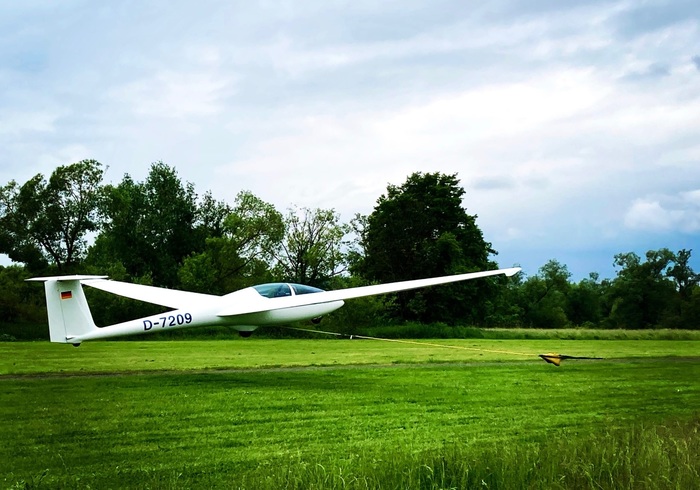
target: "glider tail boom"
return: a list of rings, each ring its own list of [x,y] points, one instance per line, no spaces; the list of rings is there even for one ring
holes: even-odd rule
[[[80,340],[72,343],[71,339],[98,329],[94,322],[80,281],[86,279],[104,278],[104,276],[58,276],[54,277],[43,277],[28,279],[30,281],[44,281],[50,337],[51,342],[80,344]]]

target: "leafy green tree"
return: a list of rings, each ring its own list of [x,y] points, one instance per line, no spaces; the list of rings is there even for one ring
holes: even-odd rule
[[[263,201],[248,191],[238,193],[234,206],[223,220],[220,235],[207,237],[205,248],[201,253],[193,254],[185,259],[179,274],[182,285],[185,289],[209,293],[224,294],[255,283],[263,282],[270,279],[270,264],[274,251],[281,241],[284,233],[283,216],[270,204]]]
[[[40,206],[32,189],[37,187],[41,182],[45,188],[43,175],[37,175],[22,186],[18,185],[16,181],[11,181],[5,186],[0,189],[0,252],[8,255],[13,261],[26,264],[28,268],[34,271],[40,271],[46,268],[48,264],[46,257],[42,250],[41,242],[35,238],[30,227],[30,216],[34,216],[36,221],[39,217]]]
[[[603,318],[604,310],[604,299],[606,292],[607,281],[599,282],[599,273],[591,273],[588,278],[581,280],[578,284],[572,285],[568,297],[568,313],[569,319],[574,325],[583,326],[595,326],[599,325]]]
[[[204,195],[197,208],[197,227],[198,233],[205,238],[223,236],[226,231],[225,221],[233,211],[230,205],[224,202],[215,199],[209,190]]]
[[[72,272],[85,256],[87,248],[86,235],[97,230],[100,225],[99,205],[102,197],[101,183],[104,171],[101,164],[94,160],[84,160],[73,164],[59,167],[52,173],[47,183],[43,175],[38,174],[21,186],[12,181],[0,189],[0,253],[6,253],[13,261],[25,263],[30,270],[39,270],[52,263],[59,273]]]
[[[351,276],[362,285],[366,285],[370,282],[365,278],[363,273],[364,259],[366,252],[364,248],[366,241],[366,233],[368,229],[368,216],[356,213],[354,217],[348,224],[348,233],[352,238],[346,243],[346,258],[348,270]]]
[[[144,215],[147,211],[146,197],[141,184],[136,182],[127,174],[117,186],[109,185],[105,187],[105,197],[102,207],[102,212],[106,220],[101,231],[96,238],[88,253],[88,263],[102,273],[116,264],[124,269],[127,278],[144,275],[148,269],[146,258],[141,252],[147,247],[146,240],[143,235],[143,227]]]
[[[525,323],[530,326],[544,328],[561,328],[567,326],[569,322],[567,311],[569,307],[568,298],[571,288],[569,281],[571,274],[568,270],[567,266],[555,260],[550,260],[540,268],[537,275],[529,278],[523,283],[523,306]]]
[[[488,327],[521,327],[526,325],[524,305],[525,279],[525,274],[520,272],[515,275],[508,278],[501,276],[494,278],[502,283],[496,292],[495,296],[487,302],[488,312],[485,323]]]
[[[197,196],[191,183],[183,184],[175,169],[157,161],[152,166],[144,183],[137,183],[127,174],[117,187],[108,186],[104,208],[107,221],[91,252],[95,259],[93,263],[112,260],[122,264],[130,277],[150,276],[155,286],[175,287],[178,283],[178,270],[186,257],[194,252],[199,252],[204,248],[205,236],[198,228],[198,209]]]
[[[340,223],[340,215],[331,209],[326,210],[320,209],[294,208],[289,210],[284,220],[285,234],[276,253],[276,260],[275,271],[283,279],[299,283],[320,287],[328,287],[327,283],[333,277],[347,270],[347,263],[344,251],[344,239],[349,231],[348,225]]]
[[[46,318],[46,312],[43,288],[37,288],[35,284],[24,282],[30,275],[24,266],[12,265],[6,267],[0,266],[0,289],[4,292],[0,296],[0,324],[16,322],[44,322]]]
[[[674,255],[673,265],[668,269],[667,274],[674,282],[677,293],[674,304],[667,309],[667,313],[663,321],[665,326],[677,328],[686,328],[695,329],[700,328],[700,291],[698,287],[700,280],[700,275],[694,272],[689,263],[692,251],[683,249]]]
[[[693,289],[687,302],[684,303],[681,320],[681,328],[700,330],[700,286],[696,285]]]
[[[690,266],[689,261],[691,256],[692,250],[688,250],[682,249],[675,255],[673,260],[674,264],[668,271],[668,276],[673,279],[680,296],[683,300],[687,300],[691,297],[693,290],[700,282],[700,274],[696,274]]]
[[[369,281],[390,282],[483,270],[495,266],[488,258],[494,251],[476,224],[476,216],[468,214],[461,204],[465,193],[456,176],[437,173],[413,173],[402,186],[389,185],[386,193],[379,198],[373,212],[368,216],[361,241],[362,257],[357,263],[357,269]],[[401,318],[425,321],[468,322],[482,323],[486,315],[486,302],[494,292],[494,281],[485,280],[401,293],[396,298],[396,314]]]
[[[609,320],[613,326],[620,328],[651,328],[659,325],[662,318],[673,301],[676,294],[674,283],[666,276],[676,256],[669,250],[665,248],[656,251],[651,250],[646,253],[646,261],[642,262],[640,257],[632,252],[615,254],[614,264],[620,268],[616,277],[612,283],[610,291],[612,302],[612,306]]]

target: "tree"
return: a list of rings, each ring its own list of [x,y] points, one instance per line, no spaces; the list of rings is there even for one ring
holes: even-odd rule
[[[18,264],[5,267],[0,266],[0,288],[3,293],[0,297],[0,325],[5,323],[22,322],[43,323],[46,318],[46,312],[44,292],[43,288],[36,288],[34,284],[24,282],[30,275],[26,269]]]
[[[343,239],[349,231],[349,226],[340,223],[340,216],[333,210],[314,209],[304,208],[300,209],[294,208],[289,210],[284,220],[285,234],[276,255],[276,271],[283,278],[290,281],[320,287],[327,287],[328,280],[346,270],[346,259],[343,251],[344,243]]]
[[[561,328],[567,326],[569,320],[567,312],[569,308],[568,298],[571,288],[569,281],[571,274],[568,270],[567,266],[555,260],[550,260],[539,269],[538,275],[528,278],[523,285],[524,292],[523,297],[524,302],[523,309],[526,323],[531,326],[545,328]]]
[[[692,250],[681,249],[674,257],[674,265],[668,271],[668,276],[673,278],[681,299],[688,301],[692,294],[694,287],[700,283],[700,274],[696,274],[689,265],[689,261],[691,256]]]
[[[680,328],[700,328],[700,290],[697,285],[700,281],[700,274],[695,273],[689,264],[692,250],[688,250],[682,249],[674,255],[673,266],[668,269],[667,274],[674,282],[677,293],[677,298],[673,305],[669,307],[664,322],[666,326]]]
[[[179,275],[183,287],[190,290],[218,294],[223,294],[267,279],[274,250],[280,243],[284,233],[284,226],[282,216],[272,205],[263,201],[248,191],[238,193],[234,206],[223,220],[220,234],[207,237],[204,251],[192,255],[185,259]]]
[[[198,231],[204,238],[215,237],[219,237],[223,236],[226,230],[225,221],[233,211],[230,205],[222,201],[216,201],[209,190],[204,195],[197,209],[196,227]]]
[[[569,311],[569,319],[574,325],[583,326],[595,326],[599,324],[603,318],[603,301],[608,281],[599,282],[599,273],[590,273],[589,278],[581,280],[578,284],[572,285],[568,298],[569,302],[568,313]]]
[[[59,167],[52,173],[47,183],[42,174],[38,174],[20,187],[14,180],[0,189],[0,252],[5,253],[14,261],[25,263],[30,270],[42,269],[47,263],[52,263],[59,273],[71,272],[85,256],[87,248],[86,235],[97,230],[100,224],[99,206],[102,195],[101,183],[104,171],[101,164],[94,160],[84,160],[73,164]]]
[[[700,329],[700,286],[695,285],[687,303],[684,302],[681,319],[681,327],[691,329]]]
[[[657,251],[651,250],[646,253],[646,261],[642,262],[640,257],[633,252],[616,254],[614,260],[614,264],[621,268],[611,285],[612,307],[610,315],[610,320],[615,327],[628,328],[651,328],[659,325],[661,319],[668,308],[673,303],[676,292],[673,282],[666,277],[671,265],[675,259],[675,255],[669,250],[665,248]]]
[[[117,261],[123,265],[128,275],[134,278],[150,276],[155,286],[175,287],[178,282],[178,270],[184,259],[193,252],[202,252],[205,242],[205,234],[198,230],[198,213],[197,196],[191,183],[183,184],[174,168],[169,167],[162,162],[153,163],[145,182],[137,183],[127,174],[118,186],[107,186],[104,213],[107,219],[103,231],[97,238],[91,254],[95,262],[102,266],[107,265],[99,261]]]
[[[495,253],[476,224],[476,216],[467,214],[461,203],[465,192],[460,186],[456,174],[420,173],[411,174],[402,186],[389,185],[386,193],[379,198],[373,212],[368,217],[361,241],[363,256],[356,267],[365,278],[371,281],[390,282],[482,270],[494,266],[488,257]],[[486,314],[485,303],[492,293],[494,281],[489,280],[445,286],[420,291],[402,293],[397,296],[397,314],[400,318],[427,321],[461,321],[482,322]]]
[[[509,278],[501,277],[494,278],[504,283],[497,290],[494,298],[490,299],[487,304],[489,307],[485,323],[486,326],[493,327],[504,327],[508,328],[521,327],[526,324],[524,295],[525,291],[525,282],[526,278],[524,272],[520,272]]]

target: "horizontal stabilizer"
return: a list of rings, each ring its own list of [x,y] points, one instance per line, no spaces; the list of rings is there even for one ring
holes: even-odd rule
[[[57,276],[37,277],[26,279],[26,281],[43,281],[41,282],[52,281],[64,282],[71,281],[78,281],[98,279],[105,279],[109,276],[95,275],[65,275],[63,276]]]

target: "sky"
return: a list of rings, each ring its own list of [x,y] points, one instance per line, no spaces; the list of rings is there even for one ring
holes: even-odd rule
[[[659,1],[413,1],[144,1],[0,0],[0,186],[14,180],[21,184],[39,172],[48,177],[56,167],[92,158],[108,167],[104,183],[119,183],[126,172],[139,182],[145,179],[152,162],[164,161],[201,194],[211,191],[215,198],[232,202],[240,191],[249,190],[284,213],[289,206],[334,209],[348,222],[356,213],[369,214],[389,184],[400,185],[415,171],[457,174],[465,191],[464,205],[498,253],[494,258],[502,268],[520,264],[530,276],[552,258],[566,265],[576,281],[595,271],[603,278],[615,278],[614,254],[661,249],[694,249],[691,266],[700,271],[700,2],[693,0]]]

